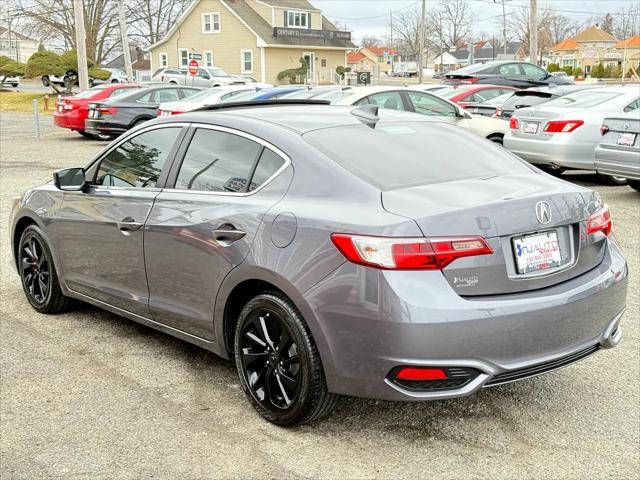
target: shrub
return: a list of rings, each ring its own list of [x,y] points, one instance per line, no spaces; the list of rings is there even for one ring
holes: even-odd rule
[[[559,71],[560,69],[559,65],[554,63],[550,63],[547,68],[547,70],[549,73],[553,73]]]
[[[561,70],[565,72],[568,75],[573,75],[573,67],[571,66],[565,66],[564,68],[563,66]]]
[[[351,71],[351,67],[337,66],[336,69],[336,73],[341,76],[341,78],[345,79],[345,74]]]
[[[298,68],[284,70],[278,73],[277,78],[278,80],[282,80],[286,78],[289,80],[289,83],[299,83],[298,78],[302,79],[302,77],[306,75],[307,71],[307,65],[304,59],[300,57],[299,61],[302,65]]]
[[[576,77],[583,77],[583,73],[582,69],[578,67],[574,69],[573,74]]]
[[[44,50],[45,51],[38,51],[31,55],[27,62],[25,72],[26,77],[31,78],[40,77],[44,75],[55,75],[59,76],[63,75],[66,71],[60,58],[60,56],[53,52]]]
[[[592,67],[591,73],[591,77],[594,78],[605,78],[604,76],[606,72],[604,66],[600,63],[593,68]]]

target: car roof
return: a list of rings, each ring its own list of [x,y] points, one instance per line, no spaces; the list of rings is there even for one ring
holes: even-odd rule
[[[217,110],[188,112],[175,117],[159,117],[155,122],[162,123],[187,122],[223,125],[234,117],[242,117],[257,122],[269,123],[301,134],[318,129],[354,125],[362,125],[364,120],[351,113],[359,107],[349,106],[332,106],[320,104],[309,104],[256,105]],[[433,122],[438,120],[408,112],[384,109],[379,109],[378,114],[379,120],[375,123],[400,122]]]
[[[617,85],[599,86],[588,90],[591,91],[597,92],[618,93],[640,94],[640,84],[627,84],[625,85]]]

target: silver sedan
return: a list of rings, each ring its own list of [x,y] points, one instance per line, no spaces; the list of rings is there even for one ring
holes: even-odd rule
[[[601,87],[577,92],[552,100],[541,105],[517,110],[511,118],[509,131],[504,139],[504,147],[531,163],[556,173],[560,173],[566,169],[578,169],[595,170],[594,159],[595,149],[600,140],[600,128],[605,117],[638,110],[640,106],[640,85],[635,85]],[[624,180],[617,177],[603,176],[604,182],[624,183]]]
[[[619,176],[626,178],[630,186],[636,190],[640,191],[640,112],[636,110],[625,114],[605,119],[601,128],[602,138],[595,151],[595,166],[598,173]]]

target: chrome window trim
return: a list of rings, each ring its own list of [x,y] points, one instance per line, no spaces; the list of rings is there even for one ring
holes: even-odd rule
[[[290,157],[280,149],[274,145],[254,135],[233,128],[216,125],[197,123],[193,123],[189,125],[195,129],[204,129],[218,131],[239,136],[255,142],[264,147],[267,148],[282,158],[284,162],[282,166],[255,190],[248,192],[223,192],[204,190],[193,190],[170,188],[163,188],[162,192],[174,193],[203,194],[222,196],[244,197],[253,195],[260,191],[270,183],[292,164]],[[181,160],[180,168],[181,168],[189,148],[186,149],[185,154]]]
[[[89,164],[85,169],[85,175],[93,169],[97,169],[101,161],[114,150],[130,139],[141,134],[154,130],[162,128],[180,128],[189,127],[190,123],[186,122],[180,122],[178,123],[165,123],[144,127],[139,130],[129,131],[120,137],[110,145],[93,160]],[[96,185],[91,183],[89,187],[99,191],[158,191],[162,190],[158,187],[133,187],[111,186]],[[91,181],[92,182],[95,180],[96,170]]]

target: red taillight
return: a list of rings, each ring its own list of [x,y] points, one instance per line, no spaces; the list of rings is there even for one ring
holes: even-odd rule
[[[101,107],[96,110],[102,115],[115,115],[118,111],[119,110],[115,107]]]
[[[612,222],[609,208],[605,203],[595,212],[587,218],[587,228],[586,233],[587,235],[592,234],[599,232],[603,232],[607,237],[610,233],[612,228]]]
[[[604,136],[610,130],[608,126],[609,125],[603,124],[600,129],[601,135]]]
[[[479,77],[468,77],[470,78],[465,78],[459,83],[469,84],[473,84],[477,83],[480,79]]]
[[[581,120],[561,120],[559,121],[551,121],[546,124],[544,131],[548,133],[568,133],[572,132],[585,123]]]
[[[519,123],[518,119],[512,116],[510,119],[509,124],[509,128],[512,129],[519,129]]]
[[[401,380],[419,380],[417,381],[440,380],[447,379],[447,376],[444,370],[439,368],[411,367],[403,367],[396,374],[396,379]]]
[[[341,253],[350,261],[354,263],[375,268],[391,270],[441,270],[455,260],[463,257],[490,254],[493,252],[483,237],[475,236],[418,238],[418,237],[401,238],[387,237],[375,237],[335,233],[331,235],[331,239]]]

